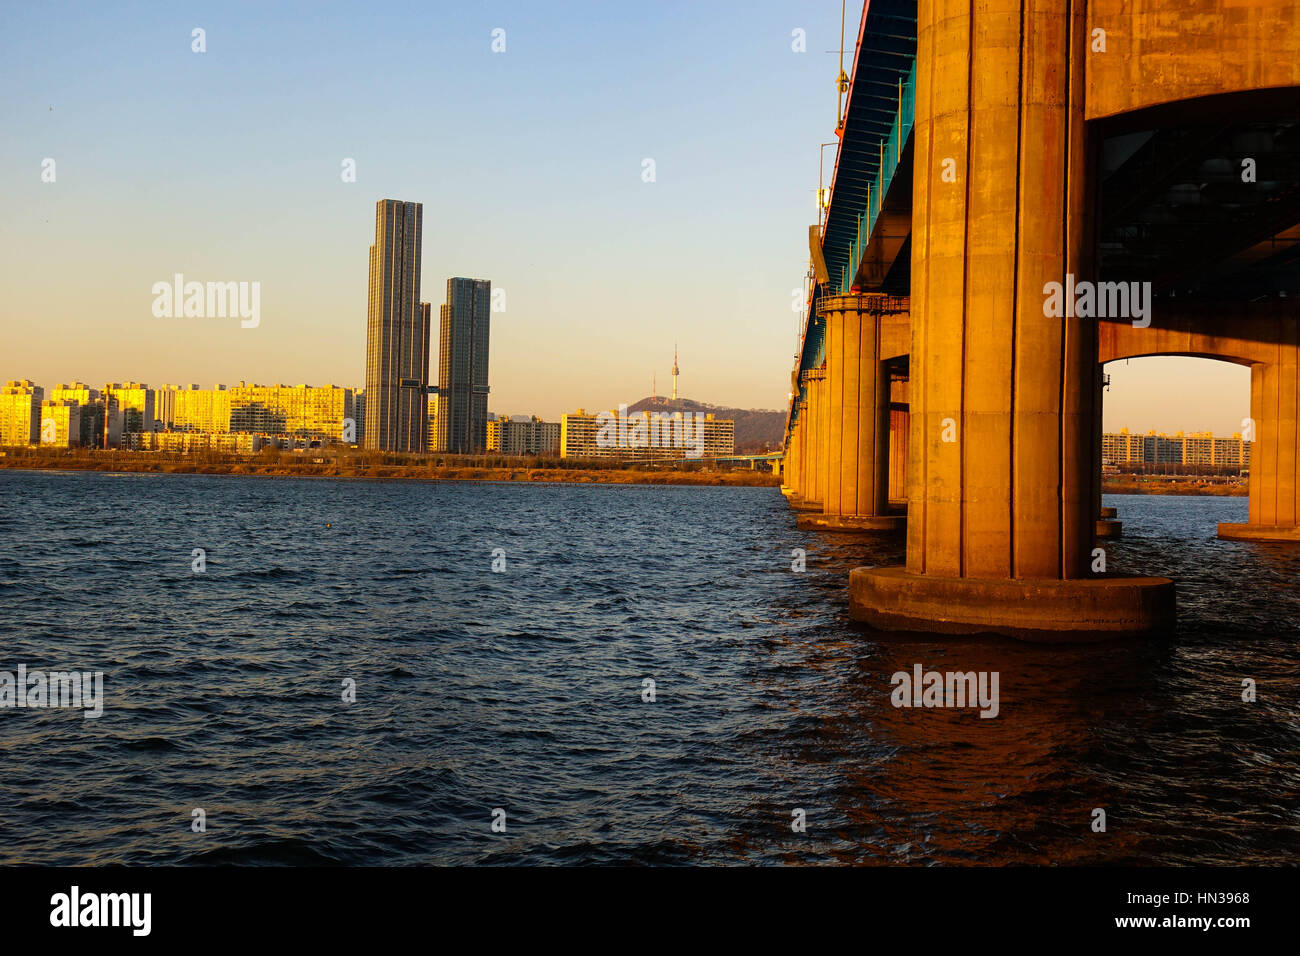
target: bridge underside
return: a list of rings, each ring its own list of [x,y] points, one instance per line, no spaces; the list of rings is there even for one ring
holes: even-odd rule
[[[1300,102],[1300,89],[1292,97],[1292,114],[1242,120],[1241,113],[1260,110],[1250,96],[1215,97],[1197,102],[1199,122],[1131,131],[1130,117],[1103,141],[1100,162],[1101,194],[1099,240],[1099,279],[1150,282],[1163,300],[1194,298],[1245,301],[1300,292]],[[1267,91],[1260,99],[1267,108],[1276,107],[1276,91]]]

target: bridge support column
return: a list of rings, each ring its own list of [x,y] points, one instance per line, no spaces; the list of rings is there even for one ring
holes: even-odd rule
[[[797,417],[795,422],[793,443],[796,453],[796,469],[794,491],[788,499],[790,505],[794,510],[802,512],[821,511],[821,504],[810,500],[813,471],[811,440],[811,386],[808,386],[808,398],[797,401],[796,405]]]
[[[809,419],[808,399],[805,397],[799,401],[799,415],[797,425],[800,451],[799,456],[800,462],[799,505],[803,505],[808,495],[810,487],[810,471],[809,460],[810,454],[808,417]]]
[[[881,315],[887,296],[847,295],[830,298],[822,308],[826,318],[826,370],[820,386],[825,396],[824,411],[826,422],[826,486],[822,514],[800,516],[800,528],[845,531],[899,531],[905,527],[905,517],[889,514],[888,494],[889,472],[889,371],[879,357]]]
[[[1122,537],[1122,522],[1117,519],[1116,509],[1102,506],[1102,484],[1104,480],[1104,464],[1102,426],[1102,417],[1104,397],[1104,373],[1099,363],[1094,392],[1095,399],[1093,422],[1094,515],[1096,517],[1095,532],[1097,539],[1114,539]]]
[[[804,459],[804,484],[801,491],[800,510],[818,513],[822,511],[825,480],[825,437],[824,394],[821,386],[824,373],[819,369],[811,369],[804,373],[806,399],[800,418],[802,444],[800,457]]]
[[[817,494],[816,478],[817,472],[816,464],[818,451],[817,444],[816,414],[817,406],[815,384],[811,381],[806,379],[806,396],[802,415],[803,423],[803,448],[805,484],[802,496],[803,511],[820,511],[822,506]]]
[[[970,7],[919,0],[912,256],[911,460],[906,568],[856,569],[850,575],[851,616],[883,629],[954,633],[995,632],[1036,640],[1079,640],[1165,628],[1173,623],[1174,591],[1169,579],[1093,575],[1094,521],[1093,423],[1098,352],[1095,320],[1052,316],[1046,306],[1045,283],[1093,275],[1092,168],[1097,162],[1083,117],[1084,64],[1089,34],[1083,4],[1066,0],[986,0]]]
[[[813,372],[812,385],[816,399],[816,409],[814,418],[816,455],[814,462],[815,468],[815,477],[814,481],[815,493],[814,502],[823,508],[827,490],[829,453],[829,415],[827,405],[828,394],[824,368]]]
[[[1254,540],[1300,541],[1300,382],[1295,323],[1291,323],[1287,333],[1292,341],[1279,343],[1277,361],[1251,365],[1251,415],[1257,431],[1251,453],[1249,488],[1248,524],[1222,523],[1218,526],[1219,538]]]
[[[782,478],[781,493],[790,501],[797,493],[797,456],[796,429],[792,426],[785,436],[781,465],[782,469],[781,474]]]
[[[908,443],[910,436],[910,423],[907,380],[893,383],[890,416],[890,467],[889,498],[891,502],[899,502],[901,507],[906,508],[907,488]]]
[[[790,491],[790,498],[792,502],[800,493],[801,465],[801,449],[800,432],[797,422],[791,430],[789,441],[790,445],[786,465],[786,483]]]

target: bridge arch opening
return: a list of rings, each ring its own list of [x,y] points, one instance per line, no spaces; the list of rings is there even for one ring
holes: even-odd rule
[[[1185,509],[1189,524],[1206,524],[1210,533],[1220,522],[1245,522],[1248,509],[1246,495],[1257,426],[1251,414],[1251,371],[1249,365],[1229,357],[1162,353],[1118,358],[1103,364],[1101,457],[1101,515],[1124,522],[1127,533],[1140,532],[1143,511],[1177,506],[1169,500],[1158,502],[1145,496],[1205,496],[1215,500]]]

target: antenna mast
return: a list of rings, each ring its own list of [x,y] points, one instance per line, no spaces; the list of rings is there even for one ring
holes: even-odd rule
[[[836,135],[842,135],[844,123],[844,99],[849,87],[848,77],[844,70],[844,46],[845,12],[846,0],[842,0],[841,17],[840,58],[838,75],[836,80],[837,94],[837,116]]]

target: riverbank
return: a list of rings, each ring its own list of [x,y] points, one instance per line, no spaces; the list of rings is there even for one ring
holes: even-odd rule
[[[686,470],[564,467],[551,462],[546,467],[496,465],[486,466],[374,461],[364,458],[286,460],[286,455],[275,461],[261,460],[256,456],[245,459],[200,460],[156,457],[140,453],[101,453],[70,455],[8,453],[0,458],[0,469],[58,470],[152,474],[197,474],[276,478],[330,478],[396,480],[569,483],[763,487],[778,486],[781,480],[768,469],[710,470],[698,467]]]
[[[1247,483],[1209,483],[1199,482],[1195,479],[1176,479],[1123,476],[1103,479],[1102,492],[1108,494],[1232,497],[1246,497],[1248,493]]]
[[[14,469],[169,474],[189,474],[398,480],[581,483],[776,487],[781,480],[767,468],[715,470],[700,465],[677,469],[620,468],[595,462],[574,464],[557,459],[530,459],[516,463],[499,458],[462,461],[442,459],[431,461],[408,456],[355,452],[342,455],[312,455],[179,457],[139,452],[105,451],[44,451],[33,449],[0,451],[0,468]],[[1108,476],[1102,481],[1104,494],[1235,497],[1247,496],[1247,483],[1210,482],[1192,477],[1173,479],[1148,476]]]

